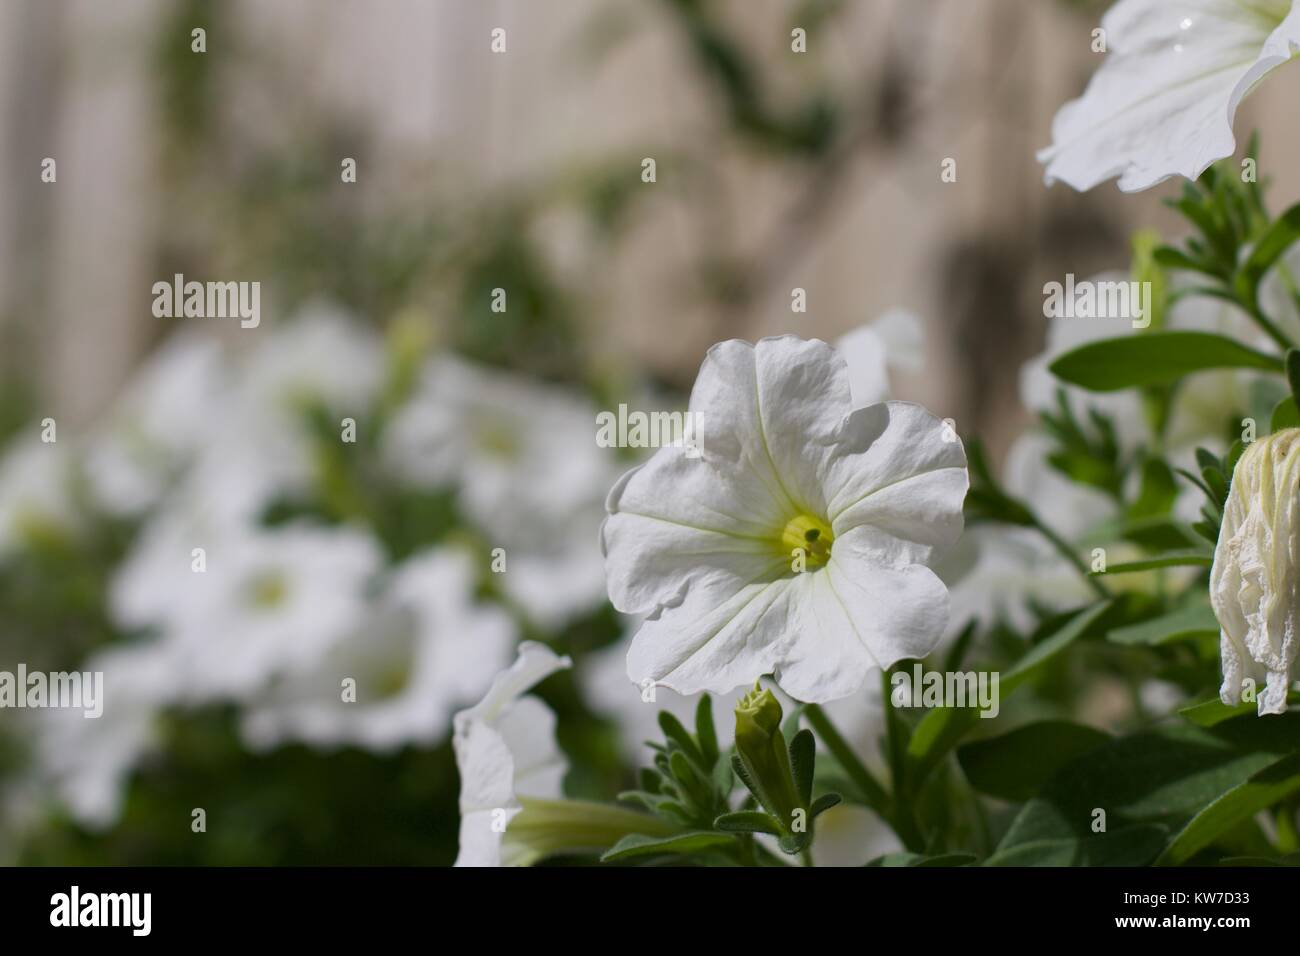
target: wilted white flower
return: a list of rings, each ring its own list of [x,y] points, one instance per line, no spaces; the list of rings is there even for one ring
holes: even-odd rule
[[[337,642],[356,630],[370,616],[369,586],[382,561],[376,544],[367,533],[348,528],[319,527],[297,524],[271,528],[217,528],[166,515],[147,528],[110,585],[110,608],[116,622],[125,629],[155,629],[174,655],[178,678],[195,699],[239,699],[260,691],[270,679],[313,664]]]
[[[1234,152],[1233,120],[1240,102],[1271,70],[1287,62],[1300,44],[1300,17],[1289,0],[1120,0],[1101,20],[1108,52],[1082,97],[1063,106],[1052,124],[1052,145],[1038,153],[1049,184],[1059,178],[1080,191],[1118,175],[1120,190],[1144,190],[1175,174],[1194,180],[1212,163]]]
[[[409,559],[396,572],[380,609],[362,628],[330,647],[319,660],[286,676],[266,696],[257,700],[244,718],[245,737],[263,748],[291,738],[319,745],[355,744],[383,751],[408,743],[430,743],[445,737],[454,707],[476,698],[506,664],[516,639],[516,627],[507,614],[496,606],[474,603],[474,572],[467,554],[448,549],[436,549]]]
[[[572,665],[568,657],[561,657],[542,644],[532,641],[521,644],[516,662],[498,675],[480,703],[455,715],[453,743],[461,779],[460,810],[460,846],[456,866],[516,865],[530,862],[519,848],[503,842],[507,823],[523,808],[522,798],[554,799],[560,797],[567,764],[555,741],[555,714],[538,698],[526,693],[549,675]]]
[[[1300,429],[1287,429],[1250,443],[1239,460],[1233,474],[1211,572],[1210,599],[1221,629],[1221,652],[1224,677],[1220,692],[1224,704],[1240,703],[1248,688],[1257,692],[1258,714],[1282,713],[1286,709],[1288,692],[1294,679],[1292,669],[1300,645],[1297,641],[1297,565],[1300,553]]]
[[[941,636],[947,621],[948,592],[926,564],[937,550],[951,545],[960,534],[962,504],[968,483],[963,446],[949,427],[918,405],[894,402],[853,409],[845,360],[825,343],[786,336],[762,340],[755,346],[734,339],[711,348],[692,392],[689,409],[710,421],[700,458],[688,457],[685,448],[662,447],[646,464],[629,472],[612,488],[603,535],[609,593],[616,608],[627,613],[648,613],[628,656],[628,675],[637,685],[649,680],[688,695],[705,689],[723,693],[768,673],[795,699],[822,702],[858,691],[870,668],[926,655]]]

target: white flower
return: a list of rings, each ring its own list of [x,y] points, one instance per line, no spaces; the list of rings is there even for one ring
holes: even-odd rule
[[[947,426],[918,405],[890,402],[853,410],[845,361],[828,344],[787,336],[750,344],[735,340],[712,347],[691,393],[690,410],[708,419],[702,458],[689,458],[684,448],[662,447],[648,462],[625,475],[610,492],[602,536],[609,592],[615,607],[627,613],[648,613],[628,656],[628,675],[637,685],[648,679],[685,694],[728,691],[768,673],[795,699],[824,703],[860,689],[868,669],[927,654],[941,636],[947,621],[947,590],[926,564],[937,550],[950,546],[961,532],[961,507],[968,484],[962,444]]]
[[[292,738],[319,745],[355,744],[384,751],[408,743],[433,743],[447,733],[453,708],[478,696],[507,661],[516,639],[514,623],[499,607],[474,603],[474,572],[467,554],[439,548],[411,558],[397,570],[382,609],[361,629],[332,646],[317,662],[288,676],[251,707],[243,722],[245,737],[260,748]],[[354,681],[352,699],[345,699],[342,688],[346,680]]]
[[[76,521],[72,487],[72,463],[61,442],[47,443],[34,438],[16,442],[7,448],[0,462],[0,560],[31,544],[32,539],[52,530],[60,533],[72,530]]]
[[[273,500],[308,493],[318,476],[309,414],[320,409],[329,415],[330,440],[341,440],[344,418],[352,418],[361,429],[376,400],[383,373],[382,347],[374,332],[321,305],[305,309],[283,325],[271,328],[237,367],[235,388],[204,415],[213,421],[201,452],[177,493],[191,511],[202,512],[218,523],[256,521]]]
[[[156,742],[157,718],[162,708],[177,698],[177,670],[162,644],[151,642],[113,648],[92,656],[79,669],[83,672],[103,672],[102,713],[98,718],[86,718],[80,708],[52,709],[32,712],[38,775],[48,782],[74,817],[84,825],[96,828],[108,827],[120,816],[125,785],[132,770]]]
[[[418,392],[387,428],[385,455],[396,472],[408,481],[454,487],[465,516],[485,534],[491,547],[505,549],[506,567],[499,581],[504,592],[540,626],[551,630],[598,605],[604,597],[603,565],[595,546],[605,493],[617,474],[611,457],[595,443],[595,410],[588,402],[566,389],[534,383],[515,375],[480,368],[446,355],[427,364]]]
[[[572,666],[568,657],[560,657],[537,641],[520,644],[517,660],[497,677],[480,703],[455,715],[453,743],[461,779],[460,810],[460,847],[456,866],[496,866],[527,862],[503,840],[506,825],[523,807],[521,798],[555,799],[562,795],[562,781],[568,766],[555,740],[555,717],[546,704],[526,692],[554,672]]]
[[[379,551],[371,536],[353,529],[291,525],[265,529],[221,528],[167,516],[148,527],[110,585],[110,608],[117,623],[127,629],[156,629],[175,655],[178,676],[195,700],[243,698],[259,692],[271,679],[315,663],[331,647],[370,618],[371,606],[367,589],[381,562]]]
[[[457,358],[442,356],[427,364],[417,393],[388,428],[389,458],[404,477],[427,483],[455,485],[470,519],[489,529],[506,528],[511,522],[566,521],[577,509],[603,497],[608,485],[609,465],[595,441],[595,410],[587,401],[563,388],[535,383],[516,375],[480,368]]]
[[[1211,572],[1210,599],[1221,629],[1221,652],[1224,677],[1220,693],[1224,704],[1241,703],[1247,680],[1258,690],[1258,714],[1282,713],[1286,709],[1288,692],[1294,679],[1292,670],[1300,645],[1297,640],[1297,562],[1300,558],[1300,429],[1288,429],[1260,439],[1249,445],[1239,460],[1233,474]]]
[[[923,335],[920,321],[913,314],[900,310],[891,310],[873,322],[861,326],[840,337],[834,344],[847,363],[853,403],[856,408],[886,400],[891,393],[889,374],[890,368],[913,373],[920,369],[923,357]]]
[[[196,335],[178,335],[169,340],[146,364],[115,407],[102,432],[89,442],[85,468],[95,500],[113,514],[137,514],[156,503],[214,433],[220,410],[230,386],[229,370],[220,344]]]
[[[1118,174],[1121,191],[1144,190],[1176,174],[1194,180],[1213,162],[1234,152],[1233,120],[1240,101],[1273,69],[1288,61],[1300,44],[1300,15],[1288,0],[1120,0],[1101,20],[1108,52],[1082,97],[1061,107],[1052,125],[1053,144],[1039,153],[1049,184],[1059,178],[1078,190],[1086,190]]]
[[[316,303],[305,307],[283,325],[274,327],[267,341],[260,343],[247,358],[240,385],[242,402],[262,413],[283,412],[298,413],[305,405],[318,404],[333,412],[360,417],[374,399],[383,378],[383,350],[377,335],[342,311],[324,304]]]

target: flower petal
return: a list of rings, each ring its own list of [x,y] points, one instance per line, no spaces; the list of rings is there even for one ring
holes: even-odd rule
[[[964,449],[951,427],[917,404],[890,401],[854,411],[844,427],[844,440],[826,464],[823,480],[828,500],[827,516],[837,541],[855,528],[866,525],[873,529],[871,549],[878,564],[897,567],[930,560],[934,550],[952,546],[962,530],[962,505],[968,485]]]
[[[1300,40],[1300,14],[1284,1],[1245,3],[1224,0],[1120,0],[1101,21],[1110,51],[1082,97],[1061,108],[1052,125],[1053,145],[1039,152],[1039,160],[1047,164],[1046,181],[1062,180],[1082,192],[1117,174],[1121,191],[1143,191],[1175,174],[1194,180],[1214,161],[1230,155],[1236,147],[1231,124],[1240,101],[1267,72],[1289,59]]]

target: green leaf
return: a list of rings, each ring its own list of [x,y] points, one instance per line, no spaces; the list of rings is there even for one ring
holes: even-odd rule
[[[929,711],[914,730],[908,745],[908,759],[914,766],[917,780],[923,780],[979,718],[978,711],[972,708],[940,708]],[[1085,633],[1111,606],[1111,601],[1101,601],[1074,615],[1056,632],[1030,649],[1009,669],[1000,675],[999,696],[1003,700],[1019,686],[1030,680],[1052,659]]]
[[[696,739],[701,752],[705,768],[712,768],[719,759],[719,748],[713,719],[712,698],[707,694],[703,694],[697,706],[695,715],[696,731]]]
[[[1202,332],[1179,331],[1175,332],[1153,332],[1091,342],[1065,353],[1051,363],[1050,370],[1061,380],[1095,391],[1113,391],[1131,387],[1170,384],[1191,373],[1210,369],[1247,368],[1282,371],[1282,359],[1258,351],[1225,336]]]
[[[1251,816],[1300,790],[1300,754],[1291,754],[1257,772],[1244,782],[1226,792],[1199,812],[1178,834],[1156,861],[1156,865],[1178,865],[1185,862],[1220,836]]]
[[[1030,799],[1056,771],[1075,758],[1111,740],[1108,734],[1090,727],[1065,721],[1047,720],[1020,727],[1000,736],[967,744],[957,750],[957,759],[971,785],[981,792],[1010,801],[1020,802]]]
[[[734,812],[723,814],[717,817],[714,822],[714,827],[719,830],[730,832],[755,832],[779,836],[783,831],[778,820],[774,817],[764,812],[751,810]]]
[[[1157,618],[1113,630],[1108,633],[1107,639],[1114,643],[1128,645],[1160,645],[1178,641],[1219,635],[1220,628],[1212,610],[1208,605],[1196,605],[1170,612]]]
[[[1177,712],[1190,722],[1203,727],[1211,727],[1233,718],[1255,713],[1257,709],[1257,702],[1247,701],[1234,705],[1224,704],[1219,698],[1215,697],[1181,709]],[[1291,691],[1288,695],[1288,704],[1300,704],[1300,692]]]
[[[1284,359],[1285,375],[1294,401],[1300,394],[1300,349],[1292,348],[1287,350]]]
[[[1119,574],[1169,567],[1194,566],[1210,567],[1213,563],[1213,554],[1201,550],[1189,549],[1169,552],[1151,557],[1108,565],[1105,571],[1092,573],[1096,575]]]
[[[1096,843],[1102,835],[1091,830],[1100,810],[1105,812],[1106,836],[1117,837],[1125,828],[1150,825],[1178,830],[1212,801],[1285,755],[1300,749],[1300,713],[1289,713],[1263,720],[1253,716],[1224,722],[1211,728],[1174,723],[1113,740],[1080,756],[1061,768],[1023,808],[1012,822],[997,849],[993,862],[1028,862],[1025,857],[1063,862],[1115,862],[1117,856],[1131,866],[1153,861],[1162,848],[1145,844],[1127,854],[1107,843]]]
[[[816,799],[812,804],[810,808],[810,818],[814,819],[821,814],[842,802],[842,797],[837,793],[825,793]]]
[[[1300,203],[1289,209],[1273,222],[1265,233],[1255,244],[1247,260],[1238,269],[1234,279],[1234,287],[1249,311],[1257,308],[1258,286],[1265,275],[1278,259],[1300,236]]]
[[[1152,824],[1143,824],[1103,833],[1090,833],[1077,836],[1050,838],[1023,842],[999,849],[985,861],[984,866],[1040,866],[1053,867],[1076,866],[1140,866],[1149,863],[1160,851],[1168,838],[1168,827]]]
[[[729,834],[707,831],[691,831],[668,837],[653,837],[640,834],[628,834],[601,856],[601,862],[616,862],[639,857],[668,854],[675,855],[686,855],[733,844],[735,838]]]
[[[969,854],[955,853],[931,856],[903,851],[877,857],[864,865],[868,867],[956,867],[965,866],[975,862],[977,858]]]
[[[798,794],[804,807],[810,804],[815,765],[815,740],[811,731],[805,729],[796,734],[788,747],[792,774]]]
[[[1272,412],[1270,420],[1270,432],[1274,433],[1287,428],[1300,427],[1300,411],[1297,407],[1294,397],[1288,396],[1277,403]]]
[[[658,717],[658,723],[666,738],[677,745],[686,756],[703,768],[712,764],[705,764],[700,750],[695,741],[676,716],[667,711],[660,711]]]

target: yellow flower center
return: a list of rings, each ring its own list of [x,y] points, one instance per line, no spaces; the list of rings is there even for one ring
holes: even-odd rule
[[[783,529],[780,540],[784,555],[793,557],[796,550],[802,550],[806,564],[809,568],[822,566],[829,561],[834,538],[828,525],[819,519],[807,514],[803,514],[791,519]]]
[[[261,610],[269,610],[279,607],[287,600],[289,589],[289,581],[282,572],[271,570],[259,575],[248,584],[248,599],[252,606]]]

